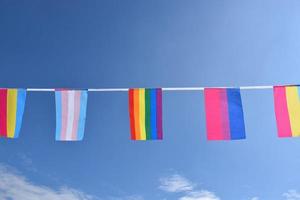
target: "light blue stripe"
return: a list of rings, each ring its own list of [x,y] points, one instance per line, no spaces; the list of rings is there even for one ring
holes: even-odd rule
[[[87,101],[88,96],[88,92],[86,91],[81,91],[80,106],[80,111],[79,116],[78,127],[77,140],[82,140],[84,136],[84,132],[86,117]]]
[[[21,128],[23,115],[25,106],[26,96],[26,90],[24,89],[18,89],[17,96],[17,104],[16,121],[16,125],[15,129],[14,138],[18,138],[19,136],[20,130]]]
[[[60,136],[61,130],[62,117],[62,113],[61,104],[62,104],[61,91],[55,91],[55,96],[56,112],[56,140],[61,140],[61,134]]]
[[[150,102],[151,114],[151,139],[156,140],[157,138],[157,123],[156,125],[157,120],[156,118],[157,114],[156,97],[156,89],[151,89],[150,92],[151,104]]]

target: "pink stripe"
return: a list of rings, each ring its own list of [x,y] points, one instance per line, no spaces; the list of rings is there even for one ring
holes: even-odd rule
[[[223,139],[223,135],[221,134],[223,129],[221,117],[221,104],[220,100],[221,94],[221,90],[219,89],[207,89],[206,87],[204,91],[205,101],[206,118],[207,138],[209,140],[221,140]]]
[[[78,125],[80,110],[80,105],[81,91],[75,91],[74,108],[74,117],[72,131],[72,140],[77,140],[78,138],[77,131],[78,133]]]
[[[278,137],[292,137],[292,133],[290,123],[289,115],[288,111],[286,94],[286,90],[285,86],[275,86],[274,89],[274,102],[276,119],[278,132]]]
[[[66,140],[66,131],[67,127],[68,111],[68,92],[66,91],[61,91],[62,107],[61,105],[62,110],[61,117],[62,122],[61,125],[61,140]]]
[[[219,101],[220,107],[220,114],[221,120],[220,118],[221,124],[221,131],[222,139],[226,140],[230,140],[231,137],[230,134],[229,119],[228,106],[227,89],[220,89],[220,103]]]

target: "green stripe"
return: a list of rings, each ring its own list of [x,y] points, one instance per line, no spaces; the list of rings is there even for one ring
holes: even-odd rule
[[[151,102],[150,89],[145,89],[145,116],[146,114],[145,118],[146,132],[146,140],[150,140],[151,138],[151,108],[150,106]]]

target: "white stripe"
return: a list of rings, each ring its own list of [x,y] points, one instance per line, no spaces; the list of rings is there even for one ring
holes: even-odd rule
[[[74,117],[74,105],[75,91],[68,91],[68,114],[67,123],[66,136],[66,140],[68,140],[72,139],[72,132]]]

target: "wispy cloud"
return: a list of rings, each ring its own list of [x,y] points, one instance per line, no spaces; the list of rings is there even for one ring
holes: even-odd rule
[[[200,190],[202,191],[197,191],[189,192],[185,195],[179,198],[179,200],[220,200],[220,198],[218,197],[212,192],[204,190]]]
[[[124,199],[125,200],[144,200],[144,198],[142,196],[138,195],[131,195],[133,196],[129,196]]]
[[[79,190],[69,187],[65,186],[57,188],[52,188],[47,186],[34,184],[23,175],[21,174],[13,168],[6,165],[0,164],[0,196],[1,200],[3,199],[16,200],[41,200],[39,199],[48,200],[101,200],[105,199],[112,200],[144,200],[143,196],[137,195],[127,195],[110,197],[102,198],[96,197],[85,193]]]
[[[132,196],[118,197],[110,197],[107,199],[112,200],[144,200],[144,198],[142,196],[138,195],[130,195]]]
[[[32,159],[27,154],[23,153],[19,153],[16,155],[18,160],[20,160],[21,164],[23,165],[26,170],[34,172],[37,172],[37,169],[34,167]]]
[[[220,198],[216,196],[213,192],[206,190],[199,190],[196,188],[196,184],[186,178],[185,177],[178,174],[175,174],[168,177],[161,178],[160,180],[160,184],[159,189],[160,189],[166,192],[173,193],[180,193],[183,195],[177,200],[220,200]]]
[[[259,200],[259,197],[252,197],[251,200]]]
[[[297,191],[292,189],[287,192],[283,193],[283,195],[281,196],[285,197],[285,200],[300,200],[300,193]]]
[[[159,189],[160,189],[167,192],[182,192],[189,191],[193,190],[194,186],[189,180],[182,176],[177,174],[175,174],[168,177],[165,177],[160,179],[160,184]]]
[[[78,190],[68,187],[62,187],[58,189],[54,189],[46,186],[42,186],[38,185],[32,183],[13,169],[6,166],[0,165],[0,194],[1,198],[5,199],[20,200],[18,199],[27,200],[41,200],[39,199],[48,200],[93,200],[98,199],[90,195],[88,195]]]

